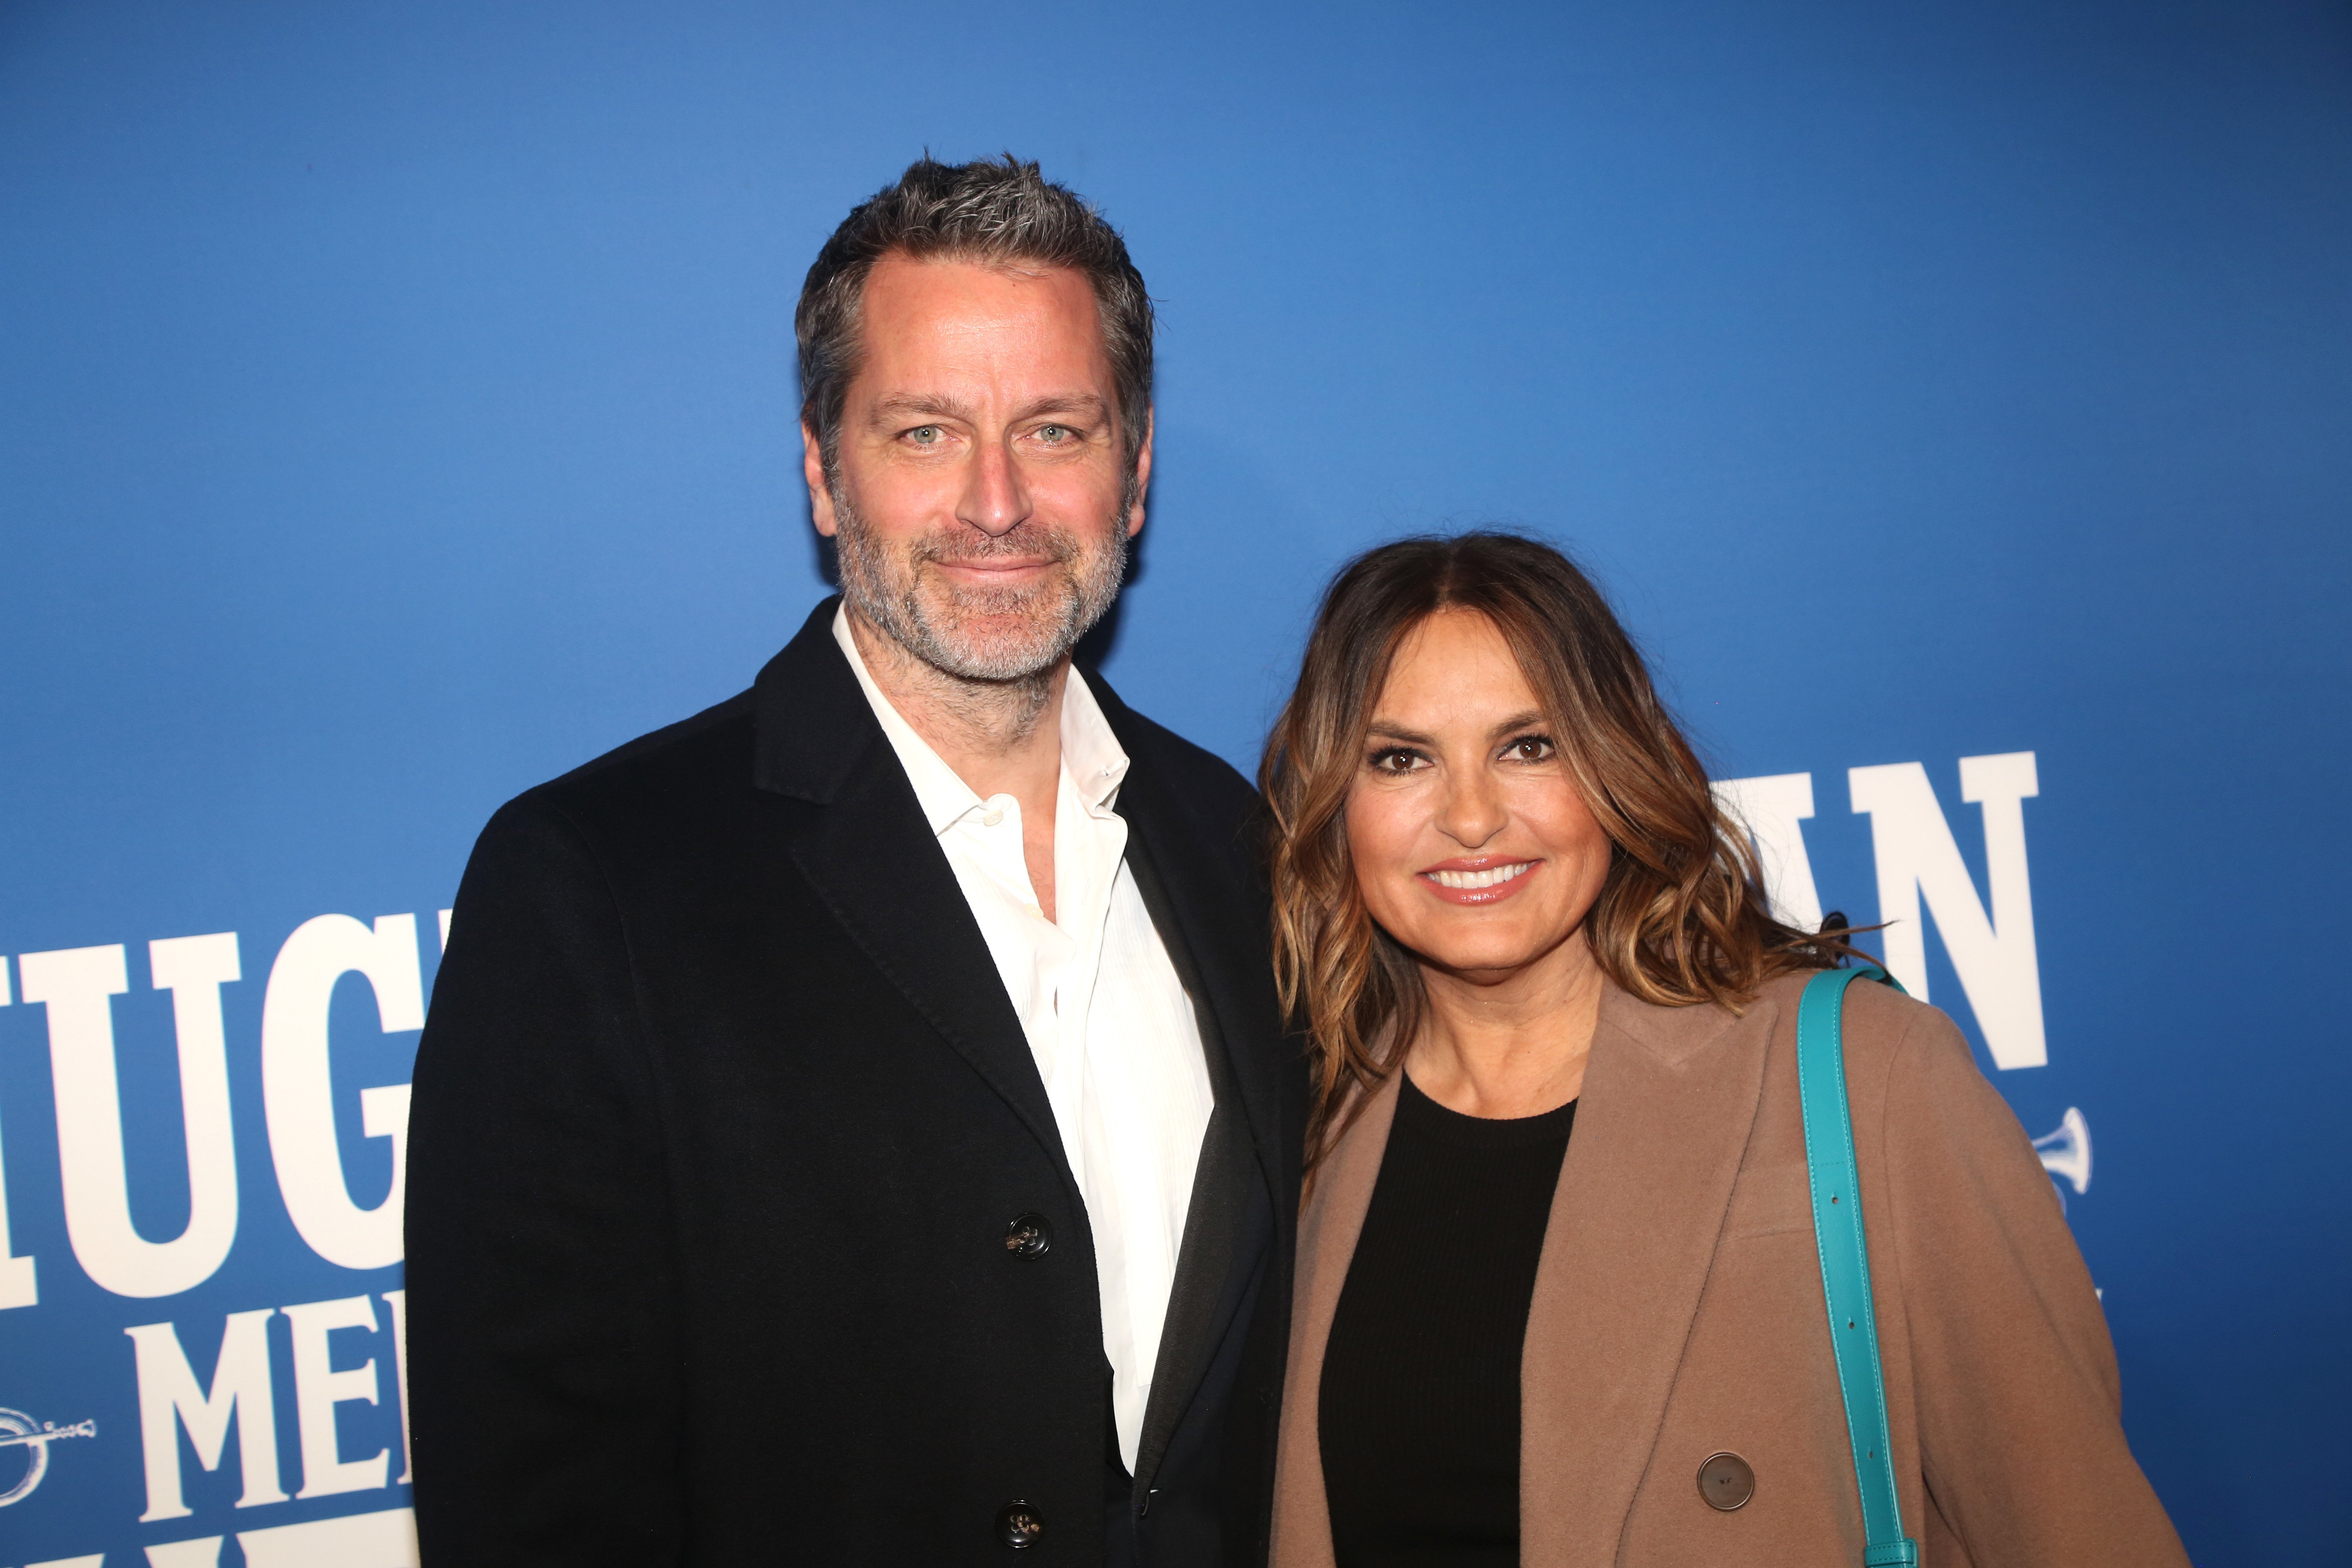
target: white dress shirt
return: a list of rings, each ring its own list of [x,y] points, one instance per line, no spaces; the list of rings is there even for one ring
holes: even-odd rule
[[[1026,868],[1020,805],[1010,794],[982,799],[916,732],[876,685],[854,642],[845,609],[836,612],[832,629],[941,845],[1024,1028],[1087,1211],[1096,1250],[1105,1351],[1114,1373],[1113,1406],[1122,1459],[1132,1473],[1202,1143],[1213,1102],[1195,1014],[1124,860],[1128,826],[1113,807],[1129,763],[1076,668],[1066,683],[1060,720],[1061,763],[1055,819],[1055,920],[1045,919]]]

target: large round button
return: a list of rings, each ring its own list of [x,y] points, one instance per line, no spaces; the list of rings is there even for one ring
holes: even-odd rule
[[[996,1528],[999,1539],[1009,1548],[1019,1550],[1034,1546],[1042,1535],[1043,1526],[1042,1517],[1033,1506],[1017,1499],[1002,1509],[996,1517]]]
[[[1034,1212],[1026,1212],[1018,1215],[1009,1223],[1003,1237],[1003,1246],[1008,1252],[1020,1257],[1032,1258],[1043,1255],[1049,1250],[1052,1241],[1051,1228],[1045,1216]]]
[[[1711,1455],[1700,1466],[1696,1479],[1699,1493],[1709,1506],[1721,1511],[1734,1511],[1750,1500],[1755,1491],[1755,1473],[1748,1462],[1738,1454],[1726,1451]]]

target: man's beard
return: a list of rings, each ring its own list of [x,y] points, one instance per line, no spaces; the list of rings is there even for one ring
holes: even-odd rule
[[[994,538],[968,528],[925,535],[896,553],[866,525],[836,479],[832,488],[840,584],[850,607],[919,659],[950,676],[971,681],[1019,684],[1055,668],[1109,608],[1123,581],[1128,562],[1127,500],[1106,531],[1108,543],[1093,548],[1066,528],[1024,522]],[[1047,555],[1063,569],[1018,587],[967,588],[927,565]]]

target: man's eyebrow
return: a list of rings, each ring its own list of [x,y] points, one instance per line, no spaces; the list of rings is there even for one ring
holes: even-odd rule
[[[872,406],[868,422],[877,427],[903,419],[940,418],[971,419],[973,416],[970,406],[952,397],[932,395],[905,395],[880,399]]]
[[[1015,423],[1048,415],[1064,414],[1081,416],[1091,421],[1108,422],[1109,405],[1100,395],[1089,393],[1071,392],[1046,395],[1022,408],[1014,416]]]
[[[960,400],[948,395],[910,394],[880,398],[870,407],[869,421],[877,428],[906,420],[937,418],[977,422],[974,409]],[[1020,408],[1013,416],[1014,424],[1051,415],[1066,415],[1091,422],[1108,423],[1110,405],[1098,395],[1073,391],[1047,395]]]

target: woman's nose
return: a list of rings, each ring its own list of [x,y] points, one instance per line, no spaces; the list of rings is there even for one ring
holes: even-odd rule
[[[1472,851],[1484,847],[1504,826],[1508,816],[1495,782],[1482,769],[1465,773],[1450,773],[1435,826],[1448,837]]]

